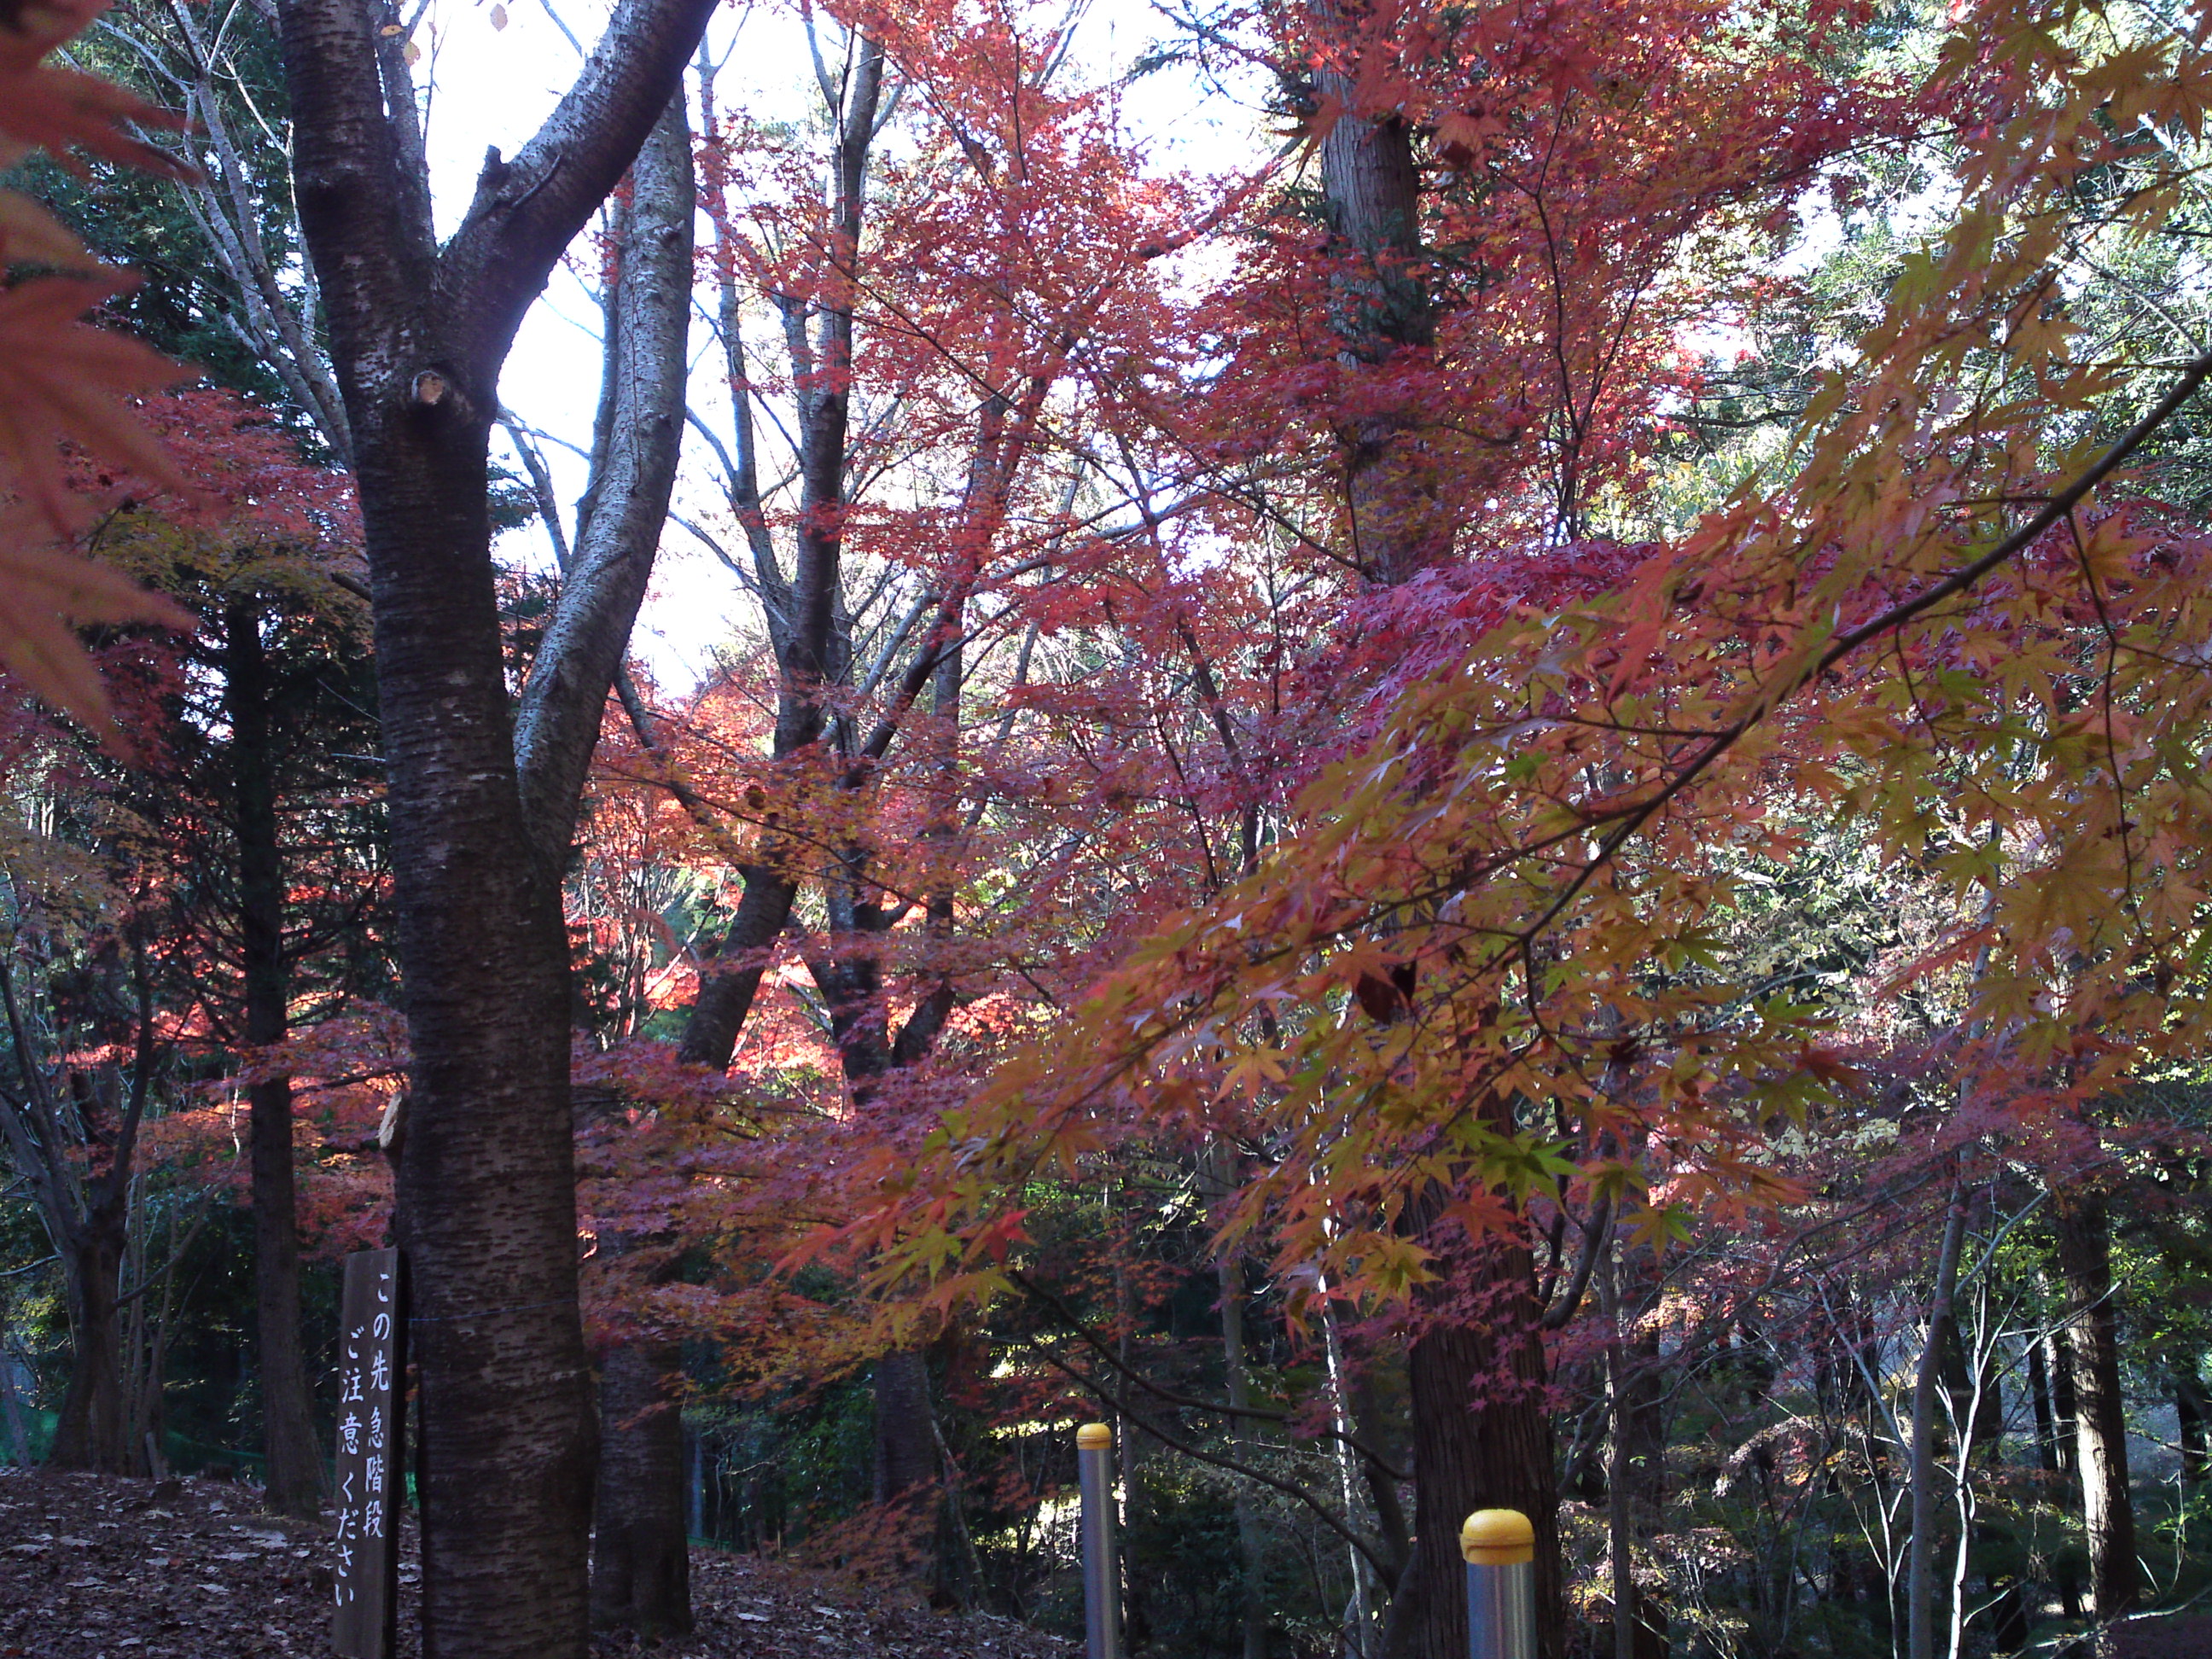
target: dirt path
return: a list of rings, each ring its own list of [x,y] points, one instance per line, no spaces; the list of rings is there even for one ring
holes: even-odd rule
[[[330,1652],[326,1529],[273,1521],[255,1510],[251,1490],[214,1480],[141,1481],[0,1468],[0,1659],[230,1659]],[[666,1659],[1072,1659],[1071,1644],[994,1616],[936,1614],[909,1594],[749,1557],[699,1549],[692,1557],[696,1635],[651,1650]],[[418,1651],[409,1634],[416,1573],[403,1565],[401,1656]],[[603,1659],[634,1650],[626,1640],[599,1643]],[[403,1531],[404,1562],[414,1555],[412,1527]]]

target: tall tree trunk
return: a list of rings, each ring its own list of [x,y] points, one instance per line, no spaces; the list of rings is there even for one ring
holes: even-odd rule
[[[15,1380],[15,1361],[3,1351],[0,1351],[0,1419],[3,1418],[11,1464],[19,1468],[29,1467],[33,1460],[32,1443],[19,1390]],[[0,1308],[0,1322],[5,1322],[5,1308]]]
[[[1321,1325],[1333,1427],[1340,1437],[1356,1435],[1350,1396],[1348,1366],[1335,1319],[1325,1295],[1319,1298],[1318,1319]],[[1353,1656],[1364,1656],[1371,1641],[1370,1620],[1373,1604],[1370,1564],[1364,1552],[1358,1547],[1346,1548],[1352,1593],[1340,1627],[1346,1646]],[[1355,1459],[1351,1445],[1340,1437],[1333,1451],[1337,1466],[1339,1501],[1344,1516],[1356,1523],[1359,1512]],[[1326,1291],[1326,1279],[1316,1279],[1316,1289]]]
[[[2048,1334],[2039,1344],[2049,1360],[2052,1399],[2054,1434],[2052,1469],[2060,1476],[2053,1499],[2062,1510],[2079,1504],[2077,1428],[2078,1404],[2074,1382],[2074,1365],[2070,1344],[2063,1326]],[[2071,1551],[2060,1552],[2055,1576],[2063,1611],[2069,1619],[2080,1617],[2081,1610],[2080,1576]]]
[[[684,395],[696,192],[685,106],[680,96],[670,100],[633,167],[631,195],[617,215],[612,264],[605,296],[602,386],[592,466],[565,579],[587,582],[599,570],[612,570],[617,580],[650,563],[676,465]],[[681,1341],[649,1332],[610,1348],[602,1361],[591,1608],[595,1625],[629,1627],[647,1641],[692,1629],[679,1398],[670,1389],[682,1375]],[[612,1232],[602,1241],[610,1260],[624,1253],[634,1241]]]
[[[1433,464],[1422,434],[1425,411],[1390,384],[1407,356],[1425,353],[1433,342],[1436,312],[1423,270],[1419,175],[1412,126],[1398,111],[1361,106],[1357,73],[1362,19],[1354,6],[1328,0],[1316,11],[1325,38],[1314,84],[1333,118],[1320,145],[1322,198],[1331,237],[1333,312],[1340,363],[1360,389],[1364,411],[1338,428],[1350,562],[1378,586],[1398,586],[1449,556],[1453,527],[1437,502]],[[1416,1514],[1413,1554],[1391,1600],[1383,1644],[1390,1659],[1461,1659],[1468,1639],[1458,1528],[1471,1509],[1502,1505],[1524,1510],[1535,1526],[1539,1642],[1542,1659],[1561,1659],[1565,1638],[1551,1426],[1543,1400],[1545,1370],[1529,1253],[1522,1243],[1491,1240],[1458,1254],[1450,1267],[1455,1290],[1492,1311],[1486,1328],[1440,1322],[1418,1334],[1408,1355]]]
[[[2079,1407],[2075,1382],[2075,1368],[2072,1348],[2063,1327],[2051,1334],[2043,1346],[2049,1358],[2054,1417],[2054,1471],[2068,1476],[2078,1474],[2077,1430]]]
[[[1358,106],[1352,8],[1328,3],[1317,15],[1333,37],[1315,88],[1336,107],[1321,148],[1322,196],[1332,237],[1334,316],[1343,366],[1367,388],[1368,411],[1339,428],[1351,562],[1378,585],[1399,585],[1449,556],[1452,527],[1439,507],[1421,434],[1422,410],[1389,391],[1395,359],[1426,350],[1434,338],[1434,309],[1421,269],[1419,182],[1412,128],[1399,112]],[[1440,1324],[1417,1336],[1409,1356],[1416,1510],[1413,1552],[1391,1601],[1383,1642],[1391,1659],[1461,1659],[1467,1640],[1457,1529],[1471,1509],[1498,1504],[1525,1510],[1536,1528],[1538,1626],[1542,1659],[1560,1659],[1564,1646],[1556,1488],[1530,1255],[1521,1244],[1486,1241],[1453,1262],[1462,1291],[1496,1312],[1487,1329]]]
[[[661,121],[711,11],[712,0],[622,0],[572,88],[512,161],[490,152],[459,228],[441,246],[434,228],[407,40],[368,0],[279,0],[301,224],[322,288],[353,448],[373,597],[403,994],[413,1054],[395,1223],[411,1268],[418,1365],[425,1659],[582,1659],[588,1644],[587,1554],[596,1433],[577,1299],[577,1234],[568,1068],[570,991],[562,886],[580,791],[650,569],[673,468],[672,444],[641,444],[628,477],[594,504],[605,532],[573,560],[519,709],[509,709],[487,507],[489,441],[505,355],[552,268]],[[681,411],[643,410],[629,429],[642,438],[668,437]]]
[[[580,1656],[586,1641],[585,1556],[595,1442],[577,1300],[574,1192],[568,1091],[568,947],[557,877],[537,866],[524,831],[488,562],[472,570],[470,553],[488,544],[484,428],[471,420],[459,432],[434,409],[419,420],[398,419],[380,397],[349,398],[377,604],[376,652],[390,774],[392,854],[405,1003],[413,1054],[395,1225],[416,1288],[414,1348],[420,1365],[426,1655],[442,1659],[481,1654]]]
[[[2094,1614],[2100,1622],[2118,1619],[2134,1607],[2138,1590],[2135,1520],[2130,1485],[2117,1311],[2112,1278],[2107,1214],[2101,1197],[2055,1194],[2053,1227],[2069,1319],[2067,1335],[2076,1397],[2075,1446],[2090,1561]]]
[[[1399,1481],[1382,1455],[1403,1456],[1393,1448],[1392,1425],[1378,1398],[1376,1372],[1380,1358],[1373,1356],[1353,1371],[1349,1401],[1352,1421],[1361,1443],[1358,1458],[1361,1476],[1375,1512],[1377,1532],[1390,1575],[1384,1594],[1392,1595],[1405,1578],[1413,1557],[1412,1527],[1405,1513]]]
[[[130,1242],[131,1179],[137,1134],[149,1101],[157,1055],[152,977],[137,928],[125,927],[120,946],[128,950],[137,999],[135,1056],[126,1095],[118,1066],[105,1063],[94,1073],[49,1066],[36,1045],[43,1036],[33,1011],[20,995],[7,957],[0,955],[0,998],[23,1091],[20,1097],[0,1096],[0,1139],[5,1139],[16,1179],[30,1189],[62,1267],[73,1340],[72,1369],[49,1459],[57,1467],[116,1474],[136,1473],[143,1465],[143,1449],[130,1443],[131,1401],[124,1375],[119,1310],[122,1273]],[[111,1113],[104,1170],[94,1172],[94,1117]],[[65,1086],[74,1097],[65,1105],[59,1094]]]
[[[1597,1284],[1606,1331],[1605,1373],[1608,1419],[1607,1470],[1607,1565],[1611,1605],[1611,1629],[1613,1659],[1637,1659],[1636,1590],[1633,1567],[1633,1526],[1630,1506],[1626,1363],[1620,1325],[1617,1261],[1613,1243],[1608,1239],[1598,1272]]]
[[[1464,1659],[1468,1638],[1458,1532],[1466,1516],[1476,1509],[1506,1506],[1526,1513],[1534,1527],[1538,1659],[1565,1659],[1565,1632],[1552,1424],[1544,1400],[1546,1374],[1529,1250],[1518,1242],[1493,1237],[1446,1261],[1445,1293],[1479,1291],[1487,1308],[1482,1323],[1437,1321],[1414,1339],[1408,1356],[1416,1511],[1413,1557],[1389,1616],[1389,1659]]]
[[[595,1506],[591,1587],[592,1621],[602,1627],[628,1627],[646,1643],[690,1632],[694,1625],[690,1595],[684,1431],[679,1404],[669,1393],[668,1380],[681,1376],[683,1358],[680,1343],[638,1340],[611,1347],[600,1370],[601,1452]]]
[[[1615,1533],[1616,1571],[1615,1650],[1620,1659],[1664,1659],[1668,1650],[1668,1615],[1663,1601],[1645,1591],[1633,1577],[1633,1556],[1660,1530],[1665,1504],[1666,1367],[1656,1331],[1620,1336],[1608,1358],[1613,1423],[1607,1474],[1608,1528]],[[1624,1306],[1617,1287],[1613,1294],[1617,1307]],[[1627,1643],[1621,1641],[1625,1623]]]
[[[855,40],[855,61],[841,108],[828,111],[837,134],[833,165],[834,222],[845,282],[815,301],[821,318],[817,362],[800,323],[794,353],[800,456],[800,501],[793,564],[787,580],[763,515],[741,339],[734,258],[725,250],[721,326],[736,412],[739,471],[731,507],[745,527],[768,610],[769,631],[780,678],[772,754],[780,761],[795,755],[822,738],[827,716],[825,687],[850,679],[850,618],[842,615],[841,577],[850,404],[853,315],[866,207],[869,165],[878,123],[885,64],[881,42],[864,35]],[[680,1060],[726,1070],[762,978],[761,956],[784,930],[798,891],[799,872],[791,866],[800,850],[769,825],[762,833],[760,861],[744,869],[744,889],[738,911],[702,981],[679,1046]],[[718,203],[717,236],[730,237],[730,204]]]
[[[2027,1342],[2028,1380],[2039,1466],[2047,1475],[2059,1473],[2058,1449],[2048,1367],[2045,1362],[2045,1342],[2038,1335]]]
[[[272,1511],[303,1519],[316,1518],[321,1498],[320,1461],[314,1438],[301,1332],[291,1082],[286,1076],[257,1081],[249,1087],[252,1211],[255,1233],[255,1279],[265,1467],[264,1503]],[[270,678],[258,605],[234,600],[223,613],[225,700],[232,730],[233,796],[239,850],[240,921],[245,997],[244,1036],[258,1048],[282,1041],[289,1024],[289,976],[283,941],[285,888],[280,844]]]
[[[1266,1659],[1268,1620],[1265,1582],[1265,1541],[1250,1493],[1240,1481],[1231,1498],[1239,1550],[1239,1620],[1243,1659]],[[1234,1248],[1220,1250],[1214,1261],[1225,1389],[1232,1413],[1241,1413],[1251,1407],[1251,1389],[1244,1317],[1247,1302],[1243,1255]],[[1237,1153],[1227,1143],[1216,1139],[1201,1152],[1197,1170],[1200,1189],[1211,1204],[1222,1205],[1234,1192],[1237,1183]],[[1231,1419],[1230,1435],[1240,1450],[1246,1439],[1250,1420],[1238,1414]]]
[[[762,954],[778,939],[791,914],[799,886],[793,876],[774,864],[762,863],[742,870],[744,890],[737,912],[701,977],[696,1000],[679,1042],[678,1057],[682,1063],[704,1066],[718,1072],[727,1070],[765,969]]]
[[[913,1491],[935,1484],[938,1460],[927,1361],[920,1350],[902,1346],[885,1352],[876,1364],[873,1384],[873,1496],[878,1504],[892,1504]]]
[[[898,1346],[883,1354],[876,1364],[873,1380],[873,1497],[877,1504],[899,1506],[911,1529],[901,1531],[900,1571],[908,1578],[935,1591],[944,1580],[935,1501],[939,1494],[939,1448],[927,1359],[919,1349]]]
[[[1990,1284],[1986,1274],[1974,1288],[1974,1318],[1971,1332],[1954,1320],[1945,1360],[1945,1386],[1951,1397],[1951,1419],[1964,1436],[1959,1445],[1953,1498],[1958,1532],[1949,1589],[1949,1626],[1947,1650],[1955,1659],[1966,1651],[1966,1623],[1982,1611],[2000,1650],[2020,1645],[2027,1626],[2024,1587],[2017,1576],[1996,1563],[2012,1535],[2008,1524],[1984,1506],[1973,1477],[1977,1465],[1993,1474],[2002,1467],[2006,1419]],[[1978,1599],[1971,1591],[1978,1566],[1986,1595]]]
[[[53,1468],[115,1474],[136,1474],[143,1466],[143,1452],[131,1445],[129,1402],[124,1388],[118,1294],[120,1273],[125,1251],[125,1207],[120,1193],[91,1211],[60,1244],[72,1336],[71,1370],[47,1460]]]

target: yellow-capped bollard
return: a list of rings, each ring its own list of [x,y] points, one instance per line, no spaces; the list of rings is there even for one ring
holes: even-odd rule
[[[1492,1508],[1470,1514],[1461,1529],[1461,1547],[1466,1566],[1470,1659],[1535,1659],[1536,1647],[1534,1564],[1535,1532],[1528,1516],[1514,1510]]]
[[[1118,1580],[1113,1534],[1112,1430],[1107,1424],[1095,1422],[1081,1425],[1076,1432],[1081,1505],[1081,1541],[1085,1603],[1087,1659],[1119,1659],[1119,1626]]]

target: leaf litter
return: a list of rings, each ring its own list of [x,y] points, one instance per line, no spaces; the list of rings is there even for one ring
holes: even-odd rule
[[[330,1652],[330,1525],[291,1522],[260,1513],[252,1488],[211,1479],[150,1480],[0,1468],[0,1659],[255,1659]],[[814,1659],[830,1637],[845,1659],[1073,1659],[1074,1644],[994,1614],[935,1612],[915,1589],[858,1575],[799,1568],[771,1559],[695,1547],[691,1564],[696,1632],[645,1650],[626,1634],[595,1634],[594,1659],[648,1652],[666,1659]],[[402,1521],[399,1659],[419,1659],[414,1625],[420,1586],[418,1533],[411,1514]]]

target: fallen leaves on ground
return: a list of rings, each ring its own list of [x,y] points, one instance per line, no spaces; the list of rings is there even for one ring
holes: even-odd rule
[[[0,1468],[0,1659],[240,1659],[327,1654],[330,1648],[329,1528],[262,1515],[252,1488],[214,1480],[145,1480]],[[695,1549],[692,1566],[696,1632],[649,1650],[666,1659],[1070,1659],[1071,1644],[994,1615],[938,1613],[909,1590],[711,1549]],[[417,1583],[415,1526],[409,1516],[402,1528],[401,1659],[420,1653],[411,1630]],[[627,1637],[601,1635],[593,1644],[599,1659],[639,1651]]]

